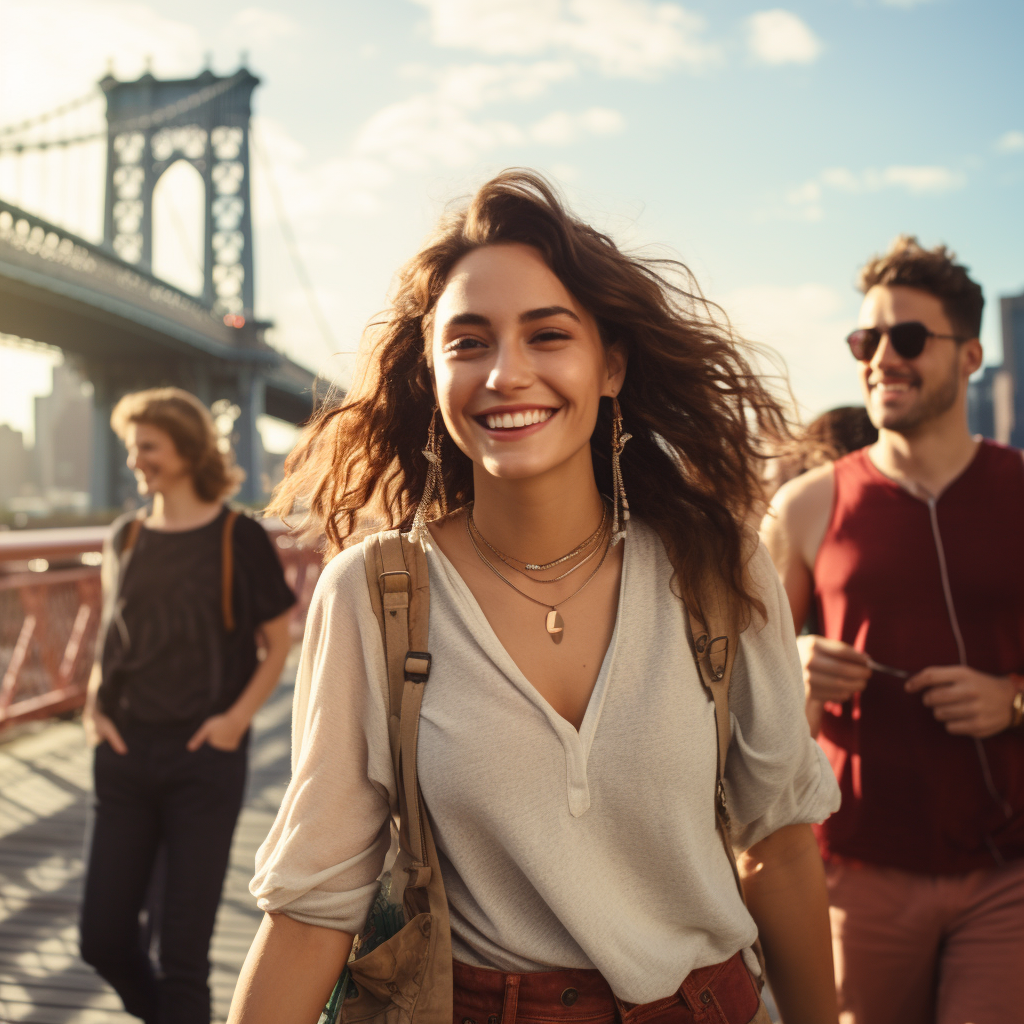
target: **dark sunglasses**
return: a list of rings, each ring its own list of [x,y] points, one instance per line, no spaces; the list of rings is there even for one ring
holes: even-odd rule
[[[911,321],[894,325],[888,329],[870,328],[857,329],[849,334],[846,340],[854,357],[860,361],[871,361],[883,336],[888,335],[891,345],[903,359],[912,359],[920,356],[929,337],[950,339],[960,342],[964,340],[960,336],[933,333],[921,322]]]

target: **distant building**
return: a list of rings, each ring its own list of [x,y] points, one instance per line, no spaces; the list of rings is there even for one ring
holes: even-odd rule
[[[1003,346],[1003,364],[1013,382],[1009,440],[1014,446],[1024,448],[1024,293],[1017,296],[1001,298],[1001,319]]]
[[[53,368],[51,394],[35,398],[35,420],[34,475],[41,494],[58,506],[79,505],[82,500],[79,495],[88,495],[92,452],[92,389],[73,368],[66,363]]]
[[[968,419],[971,432],[1024,449],[1024,292],[1020,295],[1000,298],[1003,359],[1002,366],[985,366],[981,376],[970,382],[968,397]]]
[[[0,504],[5,504],[11,499],[22,495],[31,482],[29,453],[25,449],[22,433],[5,424],[0,424]]]

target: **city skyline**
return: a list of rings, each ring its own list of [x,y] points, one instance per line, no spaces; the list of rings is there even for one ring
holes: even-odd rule
[[[89,92],[108,64],[119,79],[136,77],[149,63],[157,77],[193,76],[211,53],[215,71],[233,71],[241,48],[264,84],[257,92],[255,187],[257,313],[276,320],[276,343],[296,359],[344,380],[352,359],[327,352],[354,350],[362,325],[383,305],[392,273],[417,247],[443,206],[506,165],[533,165],[561,184],[577,211],[627,246],[652,245],[685,261],[746,337],[773,345],[785,359],[806,415],[860,396],[842,339],[856,316],[855,270],[901,231],[953,246],[983,284],[989,301],[983,333],[987,363],[1000,362],[998,298],[1024,288],[1020,191],[1024,178],[1024,120],[1013,103],[1023,76],[1011,46],[1024,24],[1019,5],[942,0],[896,3],[844,0],[771,9],[752,3],[655,4],[637,0],[564,3],[548,0],[389,0],[371,8],[321,3],[201,4],[194,0],[132,4],[103,0],[8,0],[11,30],[0,41],[0,125],[10,124]],[[12,158],[0,159],[0,196],[29,208],[94,238],[100,227],[102,161],[87,152],[39,159],[15,182]],[[33,393],[49,375],[47,360],[0,345],[0,420],[24,431]],[[186,284],[195,197],[181,175],[181,193],[165,210],[159,269]],[[281,228],[292,227],[334,341],[324,339],[290,260]],[[46,31],[49,44],[26,50],[23,40]]]

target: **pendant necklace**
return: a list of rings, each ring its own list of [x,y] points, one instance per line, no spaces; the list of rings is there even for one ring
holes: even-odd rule
[[[598,529],[589,538],[568,554],[554,561],[541,565],[523,562],[496,549],[481,533],[473,518],[472,505],[467,509],[468,521],[474,536],[479,538],[495,556],[509,568],[535,583],[548,584],[563,580],[581,568],[596,556],[601,548],[599,541],[605,530],[609,515],[608,506],[603,503],[603,513]],[[537,579],[513,563],[518,562],[527,570],[542,571],[553,567],[581,553],[591,544],[596,544],[589,553],[569,569],[555,577],[547,579]]]
[[[579,594],[594,578],[604,563],[611,548],[610,540],[604,544],[604,550],[600,561],[580,587],[566,598],[554,604],[539,600],[524,592],[501,573],[487,558],[479,546],[470,525],[470,515],[467,515],[466,523],[468,534],[474,549],[481,560],[501,581],[525,598],[536,604],[549,609],[545,619],[545,627],[553,642],[559,645],[564,635],[564,621],[557,609]]]

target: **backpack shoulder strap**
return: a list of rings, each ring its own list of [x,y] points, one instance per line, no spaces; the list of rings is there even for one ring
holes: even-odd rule
[[[222,617],[224,628],[227,632],[233,632],[235,628],[235,622],[233,606],[233,530],[239,515],[237,510],[229,508],[223,526],[221,549],[222,570],[221,575],[221,601]]]
[[[114,536],[114,549],[117,563],[116,588],[111,599],[116,602],[120,595],[128,565],[139,537],[143,522],[147,514],[147,509],[143,507],[131,515],[123,525],[116,530]],[[120,536],[120,542],[119,547],[116,543]]]
[[[717,738],[717,772],[715,792],[715,813],[717,827],[728,857],[741,898],[746,902],[729,831],[730,821],[724,783],[726,761],[732,735],[729,702],[729,688],[738,645],[739,632],[735,605],[723,591],[721,583],[717,581],[703,590],[704,621],[691,608],[687,608],[692,636],[694,657],[703,683],[710,692],[714,704]],[[759,938],[753,946],[761,971],[761,984],[766,979],[765,963]]]
[[[388,679],[388,707],[390,717],[400,716],[404,689],[407,653],[422,654],[409,669],[418,675],[429,676],[429,655],[426,651],[429,619],[429,578],[425,555],[421,546],[393,529],[367,537],[363,543],[364,561],[371,604],[377,618],[385,651]]]
[[[408,850],[415,860],[416,871],[410,869],[410,886],[426,885],[431,874],[426,855],[425,825],[419,796],[416,758],[419,718],[424,686],[430,675],[431,656],[427,649],[429,614],[429,578],[425,554],[420,543],[394,530],[377,534],[364,540],[364,558],[371,601],[381,627],[388,675],[389,732],[403,831],[408,828]]]
[[[142,525],[142,520],[136,516],[130,520],[125,526],[122,543],[120,547],[119,554],[123,555],[133,549],[137,541]]]
[[[418,917],[422,933],[430,937],[425,982],[416,1001],[414,1020],[443,1022],[452,1018],[453,997],[450,917],[437,850],[418,783],[417,768],[418,731],[423,693],[431,671],[431,657],[428,651],[429,575],[425,551],[420,541],[392,530],[365,539],[364,557],[369,595],[382,633],[388,677],[389,728],[398,802],[399,854],[395,864],[407,873],[403,902],[407,927]]]

